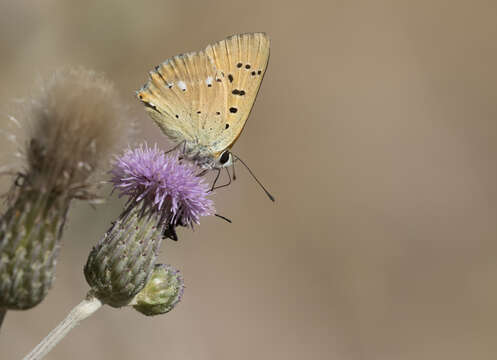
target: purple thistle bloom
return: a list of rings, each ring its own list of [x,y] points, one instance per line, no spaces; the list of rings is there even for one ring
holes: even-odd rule
[[[116,157],[113,169],[111,171],[114,189],[118,190],[121,196],[130,196],[129,204],[132,206],[142,204],[148,209],[161,213],[161,218],[169,225],[193,226],[194,222],[198,225],[200,216],[212,215],[214,211],[213,201],[207,198],[208,190],[208,185],[195,175],[195,166],[181,163],[174,155],[167,156],[156,145],[152,148],[145,144],[133,149],[127,149],[122,156]]]

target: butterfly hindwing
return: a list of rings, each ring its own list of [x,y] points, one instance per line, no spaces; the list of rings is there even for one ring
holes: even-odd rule
[[[147,111],[166,135],[176,142],[186,141],[209,149],[213,156],[232,146],[242,131],[253,105],[267,66],[269,55],[269,40],[264,33],[252,33],[232,36],[209,46],[203,51],[187,53],[170,58],[149,73],[150,79],[137,95],[144,104]]]

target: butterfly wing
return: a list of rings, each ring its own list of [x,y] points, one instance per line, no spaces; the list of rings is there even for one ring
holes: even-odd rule
[[[182,54],[169,59],[149,73],[150,80],[137,94],[140,100],[145,104],[146,110],[166,135],[176,142],[186,141],[190,144],[196,144],[210,155],[214,157],[226,149],[231,147],[241,133],[253,105],[265,71],[269,56],[269,39],[264,33],[252,33],[232,36],[209,46],[204,51]]]
[[[224,76],[223,84],[226,88],[227,99],[225,108],[226,116],[223,130],[213,148],[214,153],[219,153],[232,146],[240,135],[253,106],[268,64],[270,43],[269,39],[265,33],[249,33],[232,36],[207,47],[205,51],[213,61],[215,66]]]
[[[193,52],[179,55],[167,60],[149,73],[149,80],[142,89],[137,92],[138,98],[143,102],[146,110],[162,131],[174,141],[179,142],[185,140],[192,143],[199,141],[199,137],[202,133],[200,127],[207,117],[212,118],[214,113],[212,109],[215,105],[224,102],[224,90],[219,86],[215,86],[216,72],[214,65],[204,52]]]

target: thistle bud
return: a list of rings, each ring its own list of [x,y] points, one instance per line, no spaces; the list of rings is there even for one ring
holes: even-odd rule
[[[160,214],[152,213],[146,209],[138,207],[133,207],[123,213],[118,220],[114,222],[101,241],[91,251],[84,269],[84,274],[96,297],[102,302],[114,307],[120,307],[126,305],[144,286],[154,266],[162,238],[160,234],[163,230],[160,224]]]
[[[169,265],[161,264],[157,264],[154,268],[149,280],[145,286],[136,296],[131,304],[136,310],[145,315],[150,316],[164,314],[170,311],[181,301],[184,290],[184,282],[180,272]]]

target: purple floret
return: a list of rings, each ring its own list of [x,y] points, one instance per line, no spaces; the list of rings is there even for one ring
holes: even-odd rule
[[[193,165],[180,163],[176,156],[172,155],[167,156],[156,145],[152,148],[145,144],[133,149],[127,149],[122,156],[116,157],[113,169],[111,170],[113,187],[123,196],[130,196],[130,203],[142,204],[162,214],[164,219],[170,224],[187,226],[199,223],[199,217],[214,214],[213,201],[207,198],[209,186],[194,174],[196,169]]]

